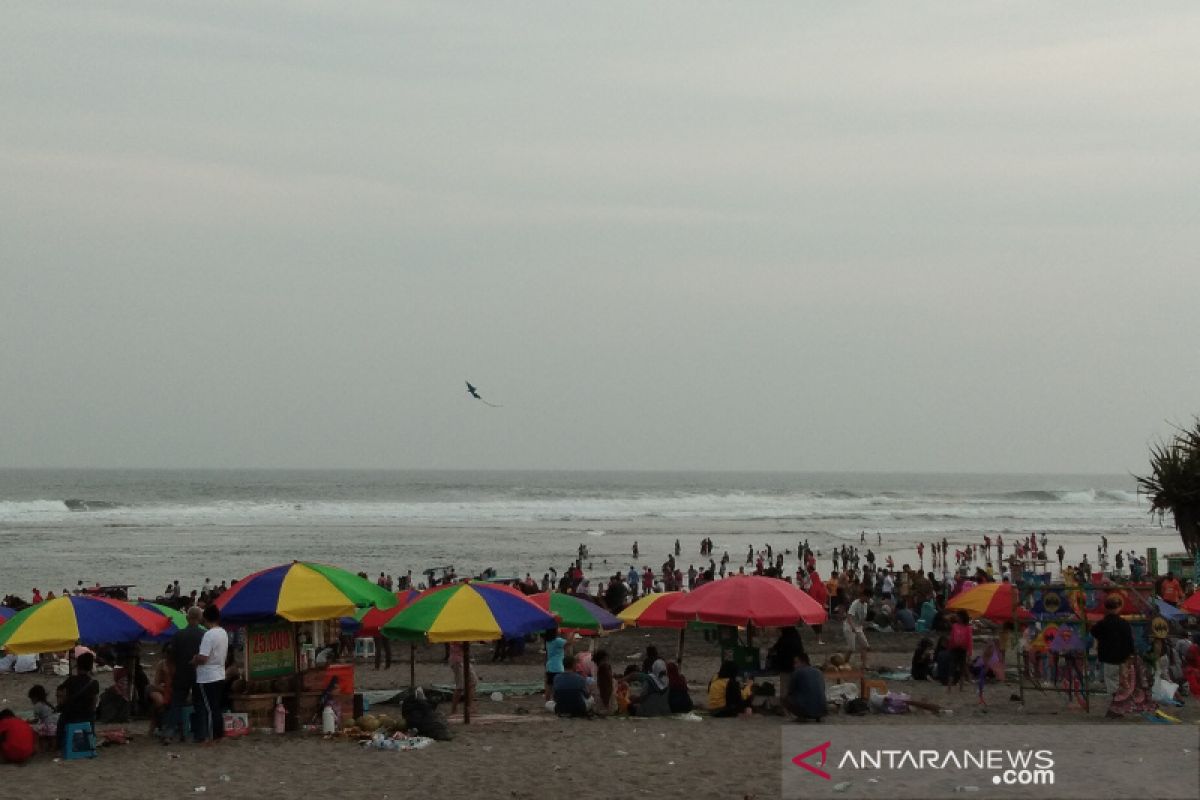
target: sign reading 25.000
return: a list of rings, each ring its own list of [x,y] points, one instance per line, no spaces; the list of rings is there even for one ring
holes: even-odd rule
[[[247,649],[249,665],[249,676],[250,680],[288,675],[292,674],[296,667],[293,626],[290,622],[250,625],[247,630]]]

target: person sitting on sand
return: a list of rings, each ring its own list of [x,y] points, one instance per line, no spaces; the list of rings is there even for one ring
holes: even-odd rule
[[[738,679],[736,663],[725,660],[721,665],[717,675],[710,683],[708,689],[708,708],[713,717],[732,717],[742,715],[749,716],[751,712],[750,701],[752,686],[748,685],[743,689]]]
[[[935,666],[933,647],[933,641],[927,638],[921,638],[913,655],[911,665],[911,676],[914,681],[928,681],[933,677]]]
[[[567,654],[563,661],[564,670],[555,676],[553,683],[554,712],[559,716],[582,717],[589,716],[593,702],[589,692],[587,680],[575,670],[576,660],[575,655]]]
[[[668,705],[671,713],[690,713],[694,707],[686,680],[677,664],[673,661],[666,664],[668,688]]]
[[[56,733],[57,717],[53,708],[49,703],[46,689],[41,684],[32,686],[27,694],[32,706],[32,716],[30,721],[39,736],[53,737]]]
[[[819,722],[827,713],[827,703],[824,677],[820,671],[811,666],[807,653],[801,652],[794,657],[794,666],[790,674],[785,688],[786,694],[782,700],[782,706],[799,720],[814,720]]]
[[[596,703],[593,708],[602,713],[607,713],[611,711],[614,691],[614,678],[612,668],[607,650],[600,649],[593,656],[593,664],[595,671],[595,676]]]
[[[30,760],[37,749],[37,735],[30,724],[16,716],[10,709],[2,709],[0,713],[0,761],[22,765]]]
[[[933,656],[934,664],[933,677],[944,685],[948,685],[954,676],[954,655],[949,646],[948,636],[939,636],[935,646]]]

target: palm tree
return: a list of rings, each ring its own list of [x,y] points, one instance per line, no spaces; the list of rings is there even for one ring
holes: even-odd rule
[[[1150,514],[1159,516],[1160,524],[1168,511],[1172,514],[1175,526],[1180,534],[1188,554],[1193,557],[1200,553],[1200,417],[1190,429],[1181,428],[1169,441],[1154,443],[1150,449],[1151,474],[1143,477],[1135,475],[1140,493],[1150,498]]]

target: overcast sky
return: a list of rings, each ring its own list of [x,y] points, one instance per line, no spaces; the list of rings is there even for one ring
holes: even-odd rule
[[[1050,471],[1141,471],[1148,441],[1200,412],[1200,6],[1194,3],[778,3],[577,3],[29,2],[8,4],[0,38],[0,466],[285,466]],[[503,409],[467,398],[464,378]]]

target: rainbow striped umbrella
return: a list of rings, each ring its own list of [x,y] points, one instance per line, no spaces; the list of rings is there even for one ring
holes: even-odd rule
[[[66,650],[80,644],[91,646],[132,642],[157,636],[169,626],[168,618],[124,601],[99,596],[71,595],[48,600],[20,611],[0,628],[0,647],[16,654],[33,654]]]
[[[354,630],[359,637],[371,637],[380,635],[380,629],[396,615],[423,593],[414,589],[396,593],[397,602],[395,606],[385,609],[374,607],[357,610],[352,616],[342,618],[343,630]]]
[[[1001,622],[1013,620],[1015,608],[1017,618],[1022,620],[1034,618],[1032,614],[1026,609],[1020,606],[1018,592],[1012,584],[1000,582],[980,584],[962,591],[947,601],[946,610],[964,610],[972,617],[982,617],[989,620]]]
[[[153,641],[162,642],[169,640],[176,632],[187,627],[186,615],[171,607],[141,600],[134,604],[141,608],[164,617],[168,620],[169,624],[163,632],[152,638]]]
[[[646,595],[629,605],[616,616],[627,625],[638,627],[683,629],[687,623],[681,619],[668,618],[667,612],[675,603],[684,598],[684,592],[666,592]]]
[[[622,621],[604,609],[585,599],[572,595],[559,592],[544,592],[532,595],[528,598],[541,608],[547,611],[557,619],[560,627],[563,631],[596,634],[603,631],[620,629]]]
[[[390,638],[407,638],[415,634],[422,634],[431,642],[454,642],[487,641],[519,637],[557,627],[557,621],[520,592],[505,585],[482,582],[464,582],[434,589],[423,594],[395,616],[381,628],[381,633]]]
[[[0,624],[2,624],[16,614],[16,610],[6,606],[0,606]]]
[[[398,600],[392,593],[359,576],[336,567],[306,562],[293,562],[257,572],[241,580],[214,601],[225,619],[239,623],[260,621],[278,617],[295,622],[331,619],[352,615],[357,607],[392,608]]]

